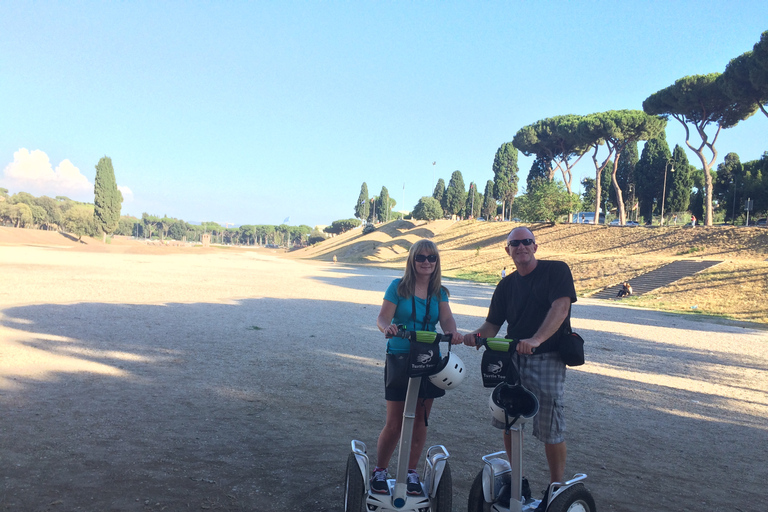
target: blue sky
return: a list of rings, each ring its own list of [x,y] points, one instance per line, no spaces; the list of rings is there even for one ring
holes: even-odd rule
[[[195,221],[248,224],[323,224],[351,216],[363,181],[373,197],[385,185],[401,209],[411,209],[421,196],[431,195],[436,180],[460,169],[467,185],[474,180],[482,193],[497,149],[522,127],[545,117],[620,109],[641,109],[644,98],[686,75],[722,72],[730,59],[751,49],[768,27],[768,1],[450,2],[5,2],[0,5],[0,187],[41,195],[64,195],[91,203],[96,162],[104,155],[111,157],[119,187],[124,191],[123,214],[139,216],[144,212]],[[768,119],[759,113],[718,137],[718,163],[732,150],[744,161],[756,159],[768,148]],[[672,119],[666,132],[669,145],[684,144],[684,130]],[[577,165],[574,183],[595,171],[587,157]],[[520,178],[523,184],[533,159],[520,155]],[[689,151],[691,164],[700,165]]]

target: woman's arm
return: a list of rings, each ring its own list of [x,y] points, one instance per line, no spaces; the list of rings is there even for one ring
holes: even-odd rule
[[[456,344],[462,343],[463,339],[458,335],[456,323],[448,301],[439,301],[439,322],[442,329],[445,334],[454,334],[451,343]]]
[[[377,326],[382,333],[394,336],[398,331],[398,327],[394,324],[392,324],[392,320],[396,311],[397,305],[385,299],[383,302],[380,312],[377,318]]]

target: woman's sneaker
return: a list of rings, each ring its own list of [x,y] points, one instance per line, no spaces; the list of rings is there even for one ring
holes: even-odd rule
[[[387,468],[380,468],[376,467],[374,471],[372,477],[370,481],[370,485],[372,492],[380,494],[385,494],[389,492],[387,481]]]
[[[422,489],[419,478],[418,473],[414,470],[409,470],[407,477],[407,495],[418,495],[422,493]]]

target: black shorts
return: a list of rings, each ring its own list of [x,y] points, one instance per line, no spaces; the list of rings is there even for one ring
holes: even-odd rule
[[[429,399],[441,397],[445,395],[445,390],[437,387],[430,381],[428,377],[424,377],[423,376],[419,393],[419,397],[422,398]],[[405,401],[407,388],[397,388],[393,389],[385,387],[385,400],[390,401]]]

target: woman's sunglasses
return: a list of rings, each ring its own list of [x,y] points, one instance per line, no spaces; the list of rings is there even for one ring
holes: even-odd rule
[[[429,255],[417,254],[419,255],[415,255],[414,260],[419,263],[424,263],[422,262],[428,261],[431,263],[435,263],[437,260],[437,255]]]
[[[516,240],[511,240],[508,242],[508,246],[514,247],[518,247],[521,243],[525,246],[529,246],[534,243],[534,239],[526,238],[528,239]]]

